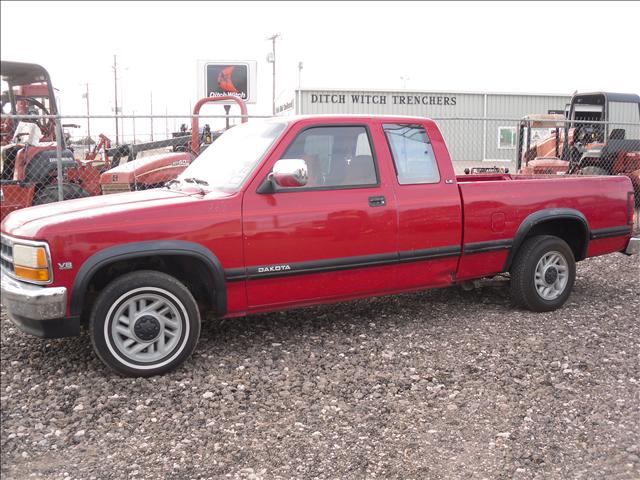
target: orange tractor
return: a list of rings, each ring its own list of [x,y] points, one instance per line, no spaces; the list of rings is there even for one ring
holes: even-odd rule
[[[45,204],[59,200],[61,190],[63,199],[83,197],[99,193],[99,171],[89,162],[76,162],[72,151],[66,147],[62,133],[64,125],[56,125],[56,120],[50,116],[59,114],[49,73],[41,66],[35,64],[1,61],[2,81],[7,83],[7,90],[2,93],[3,116],[0,123],[1,143],[0,172],[1,188],[0,220],[11,211],[33,205]],[[58,159],[58,146],[62,155]],[[16,116],[28,116],[17,120]],[[58,182],[59,174],[62,181]]]
[[[526,116],[520,121],[516,162],[518,173],[528,174],[627,175],[634,185],[636,206],[640,206],[640,96],[633,94],[598,92],[575,94],[572,98],[566,117],[555,114]]]
[[[2,112],[1,126],[2,140],[0,169],[2,184],[0,192],[0,221],[10,212],[25,207],[58,201],[62,190],[62,200],[102,194],[159,187],[181,173],[221,132],[212,132],[207,124],[201,131],[197,115],[204,104],[215,102],[236,102],[240,107],[243,122],[247,122],[246,104],[236,96],[203,98],[194,106],[191,135],[185,132],[175,138],[141,144],[112,146],[109,138],[101,134],[99,143],[80,160],[76,160],[72,151],[65,146],[65,136],[61,133],[64,127],[74,127],[75,125],[57,125],[53,117],[59,113],[48,72],[41,65],[2,61],[2,79],[9,86],[2,96]],[[142,158],[136,158],[139,152],[157,149],[160,153]],[[61,155],[58,161],[58,143],[61,143]],[[173,151],[163,152],[169,146]]]
[[[563,174],[567,172],[568,162],[562,158],[567,122],[564,115],[556,114],[532,114],[522,118],[519,123],[516,167],[519,173],[526,174]],[[569,140],[572,144],[573,130],[569,130]]]

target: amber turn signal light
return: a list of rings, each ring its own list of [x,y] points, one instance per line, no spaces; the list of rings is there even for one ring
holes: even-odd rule
[[[34,281],[41,282],[45,282],[49,281],[49,268],[33,268],[20,266],[16,265],[14,272],[16,276],[21,279]]]

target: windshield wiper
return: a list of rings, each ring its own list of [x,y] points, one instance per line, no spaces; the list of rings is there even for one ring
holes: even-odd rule
[[[207,181],[198,178],[192,177],[188,177],[190,178],[183,178],[182,180],[186,182],[193,183],[200,185],[208,186],[209,185]]]
[[[169,180],[163,185],[168,188],[175,184],[179,184],[183,182],[194,184],[200,189],[200,193],[204,195],[206,191],[202,187],[202,185],[207,186],[209,185],[207,181],[192,177],[187,178]]]
[[[183,178],[178,181],[183,181],[187,183],[191,183],[198,187],[201,195],[205,195],[206,193],[202,186],[207,186],[209,185],[207,181],[193,177],[188,177],[190,178]]]

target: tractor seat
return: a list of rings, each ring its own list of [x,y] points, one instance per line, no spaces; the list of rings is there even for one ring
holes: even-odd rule
[[[612,129],[609,138],[609,140],[624,140],[625,138],[625,129],[619,128],[617,129]]]

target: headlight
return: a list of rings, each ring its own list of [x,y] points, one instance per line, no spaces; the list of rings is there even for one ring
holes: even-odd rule
[[[48,282],[51,280],[50,271],[50,265],[48,253],[44,246],[34,246],[15,243],[13,249],[14,274],[18,279],[35,282]]]

